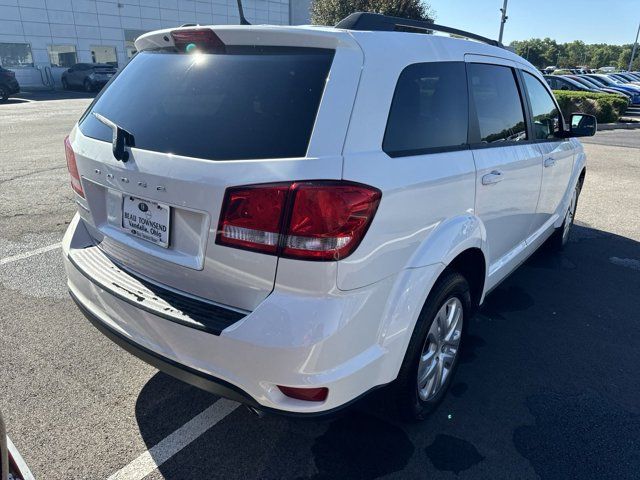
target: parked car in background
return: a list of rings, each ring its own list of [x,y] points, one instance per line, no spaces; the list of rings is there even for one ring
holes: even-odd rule
[[[634,86],[640,86],[640,81],[636,78],[629,74],[623,73],[616,73],[614,74],[609,74],[608,76],[614,79],[619,81],[624,84],[630,84]]]
[[[604,74],[588,74],[580,76],[586,78],[603,87],[625,92],[631,95],[631,102],[634,106],[640,104],[640,87],[627,85],[615,80]]]
[[[586,74],[586,76],[596,81],[604,84],[609,87],[621,88],[632,93],[640,93],[640,86],[628,83],[628,81],[623,81],[618,79],[611,74]]]
[[[559,75],[545,75],[544,77],[547,82],[552,89],[555,90],[583,91],[587,91],[596,93],[600,93],[599,89],[582,84],[567,76]]]
[[[82,88],[88,92],[96,91],[102,88],[117,72],[117,68],[111,64],[88,63],[77,63],[63,73],[61,79],[62,85],[64,89],[77,88]]]
[[[13,95],[20,92],[20,86],[17,80],[13,71],[7,69],[0,66],[0,102],[4,102],[8,100],[9,96]]]
[[[607,87],[597,83],[591,79],[587,77],[576,75],[567,75],[562,78],[568,78],[573,80],[585,86],[585,87],[592,88],[601,93],[618,94],[616,95],[624,96],[630,103],[633,96],[632,94],[620,89],[612,88]]]
[[[71,295],[92,324],[123,348],[181,379],[264,410],[297,415],[331,413],[384,384],[392,409],[406,419],[420,420],[437,407],[452,381],[467,327],[486,295],[545,243],[558,250],[566,245],[586,171],[586,155],[577,137],[595,134],[597,124],[592,115],[572,114],[566,123],[551,90],[531,63],[486,38],[476,42],[396,30],[399,25],[430,33],[433,24],[371,14],[353,14],[333,28],[248,26],[187,27],[145,33],[134,42],[138,53],[84,114],[64,142],[77,210],[61,246]]]

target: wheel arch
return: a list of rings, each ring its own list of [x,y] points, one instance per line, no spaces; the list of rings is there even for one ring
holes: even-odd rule
[[[476,308],[480,305],[484,297],[484,289],[486,282],[487,263],[486,244],[486,231],[480,219],[474,215],[469,214],[445,221],[423,242],[405,268],[399,273],[392,290],[387,300],[382,324],[379,331],[379,344],[391,355],[386,377],[391,381],[396,378],[405,355],[419,316],[436,282],[447,272],[453,269],[465,277],[470,284],[473,303]]]
[[[567,188],[557,211],[558,213],[558,218],[554,224],[554,228],[559,228],[564,220],[564,215],[560,212],[564,212],[568,209],[572,194],[576,186],[582,188],[586,175],[587,168],[586,163],[586,154],[582,151],[577,153],[571,177],[568,183]]]
[[[586,175],[586,166],[583,166],[583,167],[579,176],[578,182],[581,188],[583,186]]]
[[[463,251],[459,254],[447,265],[447,269],[455,270],[463,276],[469,284],[471,296],[472,304],[474,308],[474,312],[480,305],[484,298],[484,288],[486,281],[486,277],[487,267],[486,258],[483,252],[480,248],[474,247]]]

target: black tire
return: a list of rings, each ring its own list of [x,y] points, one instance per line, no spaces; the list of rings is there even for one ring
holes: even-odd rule
[[[4,88],[5,87],[0,86],[0,103],[3,103],[7,101],[9,97],[8,93],[7,92]]]
[[[462,275],[454,271],[445,271],[433,287],[419,316],[398,376],[389,391],[391,403],[397,417],[405,421],[417,421],[422,420],[437,407],[444,397],[455,374],[460,355],[460,351],[463,346],[464,331],[470,319],[472,308],[470,291],[468,283]],[[420,399],[418,381],[418,370],[423,349],[427,343],[427,337],[437,314],[444,305],[454,297],[461,301],[462,309],[462,331],[460,335],[461,340],[444,382],[433,398],[425,400]]]
[[[84,81],[84,87],[86,92],[93,92],[94,90],[94,88],[91,82],[88,79]]]
[[[565,216],[565,218],[561,226],[556,229],[546,242],[546,246],[549,251],[556,253],[562,251],[566,246],[568,242],[570,231],[575,219],[575,215],[577,211],[577,207],[582,185],[579,181],[574,190],[575,202],[573,202],[573,196]]]

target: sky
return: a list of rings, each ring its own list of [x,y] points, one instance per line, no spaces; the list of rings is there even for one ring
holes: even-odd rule
[[[523,40],[535,37],[541,38],[549,37],[561,43],[579,40],[589,43],[630,44],[634,42],[640,19],[640,0],[509,0],[507,10],[508,19],[505,25],[503,43],[508,44],[515,40]],[[436,11],[436,23],[464,30],[492,38],[498,39],[500,23],[500,10],[504,0],[425,0]]]

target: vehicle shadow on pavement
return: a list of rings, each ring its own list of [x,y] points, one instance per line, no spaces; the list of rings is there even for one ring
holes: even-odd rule
[[[54,90],[52,91],[27,91],[21,92],[11,97],[5,102],[0,104],[0,106],[38,101],[64,100],[73,99],[93,99],[97,94],[97,92],[92,92],[69,90]]]
[[[149,478],[241,478],[348,478],[371,479],[386,475],[403,478],[438,478],[455,474],[470,478],[633,478],[640,467],[640,385],[636,374],[640,358],[640,242],[576,224],[567,248],[557,255],[542,248],[487,298],[481,312],[469,323],[465,349],[452,388],[438,409],[423,423],[404,425],[387,419],[376,397],[330,421],[300,420],[271,416],[260,418],[240,407],[158,468],[160,474]],[[150,448],[216,401],[216,397],[158,372],[142,389],[135,407],[141,435]]]
[[[11,97],[5,101],[4,102],[0,101],[0,106],[5,105],[12,105],[24,103],[28,103],[30,101],[25,99],[19,98]]]

